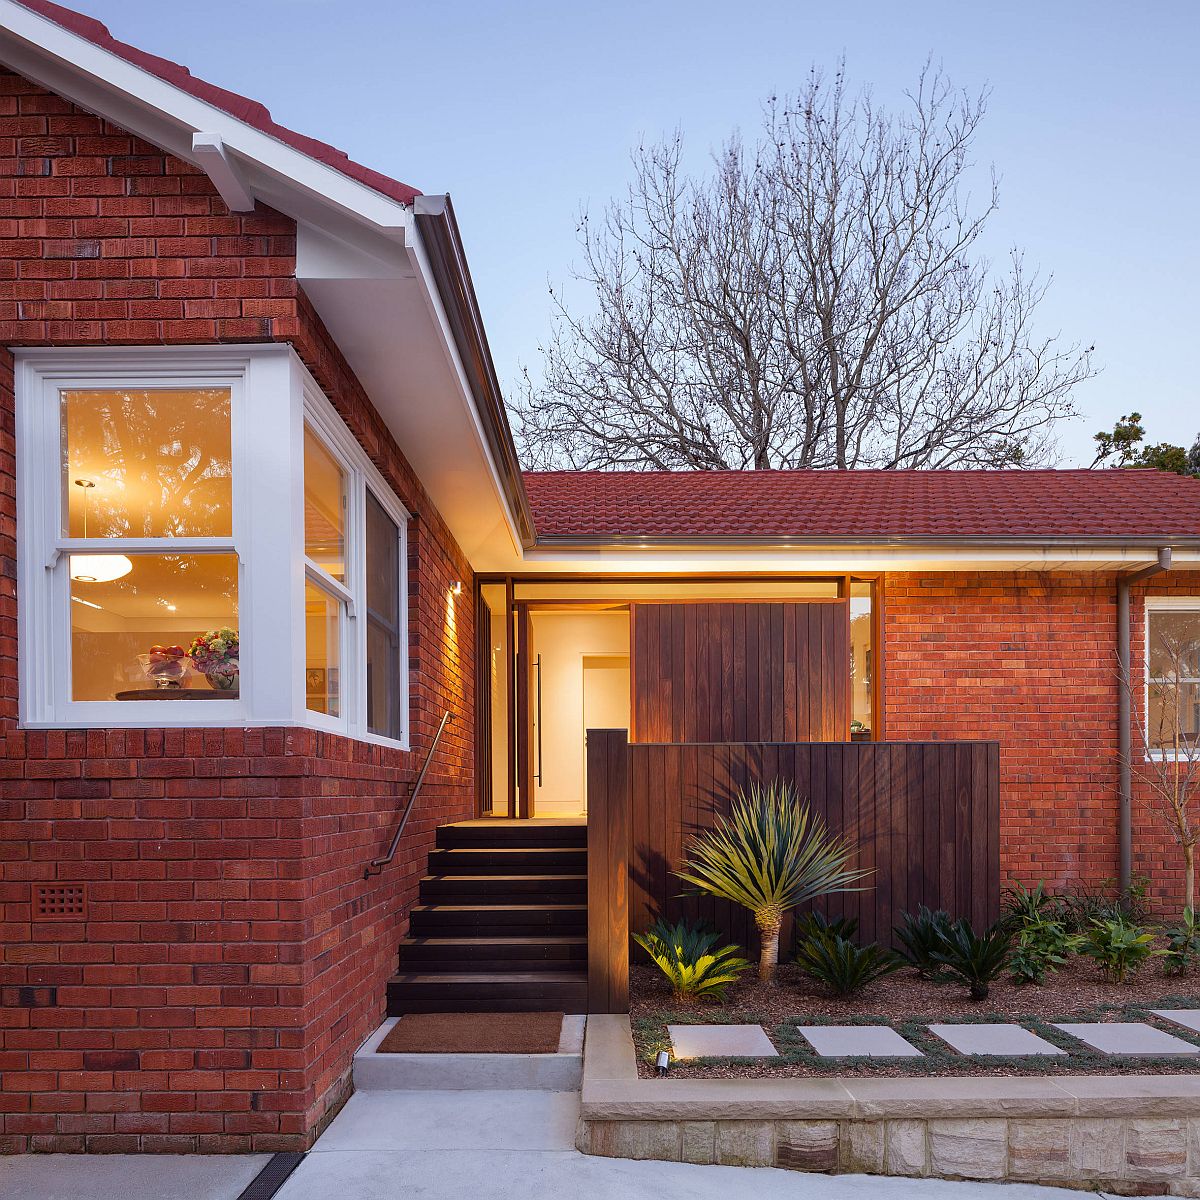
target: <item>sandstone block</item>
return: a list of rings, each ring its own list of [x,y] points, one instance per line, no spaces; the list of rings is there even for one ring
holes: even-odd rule
[[[1005,1177],[1007,1154],[1007,1136],[1006,1121],[999,1119],[972,1119],[968,1120],[938,1120],[929,1123],[929,1143],[931,1170],[933,1174],[976,1179],[996,1179]]]

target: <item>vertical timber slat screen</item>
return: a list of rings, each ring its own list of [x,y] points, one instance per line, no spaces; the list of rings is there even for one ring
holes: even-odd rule
[[[629,862],[631,769],[627,730],[587,730],[587,781],[588,803],[587,839],[588,861],[588,1011],[594,1013],[621,1013],[628,1010],[629,921],[628,906],[628,866]]]
[[[849,732],[849,618],[846,600],[791,602],[673,603],[634,604],[632,610],[632,691],[634,740],[645,743],[772,741],[781,742],[846,740]]]
[[[997,919],[1000,909],[999,839],[999,746],[995,742],[881,743],[741,743],[629,744],[624,731],[588,730],[589,1003],[593,1012],[627,1011],[628,933],[646,929],[657,917],[703,919],[755,954],[758,937],[750,914],[738,906],[701,896],[686,895],[672,871],[680,866],[688,837],[713,826],[739,789],[754,781],[790,780],[832,832],[846,835],[857,850],[852,864],[875,869],[864,891],[826,897],[818,905],[828,917],[857,917],[860,940],[895,945],[892,931],[902,912],[923,903],[970,919],[977,929]],[[791,926],[785,926],[780,957],[791,952]]]

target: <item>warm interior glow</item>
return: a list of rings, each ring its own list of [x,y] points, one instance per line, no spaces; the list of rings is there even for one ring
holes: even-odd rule
[[[331,453],[307,425],[304,436],[304,519],[306,556],[339,582],[345,582],[345,563],[346,493],[344,472]]]
[[[730,599],[832,599],[838,596],[839,581],[835,579],[788,581],[747,579],[741,580],[694,581],[690,580],[575,582],[515,582],[513,597],[517,600],[611,600],[615,608],[632,601],[696,601]]]
[[[231,394],[228,388],[205,389],[113,389],[67,390],[61,392],[63,535],[75,538],[228,536],[232,533],[231,470]]]
[[[340,679],[341,603],[311,582],[307,582],[305,592],[306,660],[305,666],[306,705],[309,710],[336,717],[340,712]]]
[[[154,675],[148,675],[146,658],[154,647],[180,646],[186,653],[196,635],[224,627],[238,628],[237,558],[233,555],[134,554],[128,557],[121,555],[71,555],[72,698],[83,701],[112,701],[119,693],[157,687]],[[76,576],[82,561],[119,558],[129,567],[118,576],[86,583]],[[180,680],[187,689],[207,691],[211,686],[202,674],[188,668]]]
[[[81,555],[77,554],[70,557],[70,577],[73,581],[85,583],[97,583],[110,582],[123,577],[132,571],[133,565],[129,558],[121,554]]]

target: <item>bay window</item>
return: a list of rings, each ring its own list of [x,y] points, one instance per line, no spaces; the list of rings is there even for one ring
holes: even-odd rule
[[[406,511],[288,346],[219,347],[189,348],[18,350],[17,418],[20,708],[22,722],[30,727],[307,724],[357,737],[406,744]]]

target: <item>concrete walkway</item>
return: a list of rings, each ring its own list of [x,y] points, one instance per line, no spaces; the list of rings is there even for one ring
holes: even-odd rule
[[[39,1155],[0,1156],[0,1200],[235,1200],[272,1156],[268,1155]]]
[[[278,1194],[278,1200],[397,1200],[405,1198],[492,1200],[624,1200],[650,1195],[659,1200],[729,1200],[740,1197],[768,1200],[862,1200],[875,1197],[917,1200],[1064,1200],[1067,1191],[1021,1184],[998,1185],[858,1176],[807,1175],[790,1171],[615,1160],[582,1155],[572,1148],[579,1101],[576,1093],[521,1092],[390,1092],[356,1093]]]

